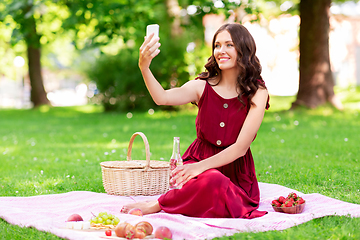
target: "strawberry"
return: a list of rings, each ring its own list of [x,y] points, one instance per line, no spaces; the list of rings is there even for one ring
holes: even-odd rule
[[[297,199],[297,194],[292,192],[290,193],[289,194],[287,198],[290,199],[292,198],[295,202],[296,197]]]
[[[286,207],[292,207],[294,203],[295,202],[291,199],[289,200],[287,200],[285,204]]]
[[[277,200],[273,200],[272,202],[272,206],[276,207],[280,207],[281,205],[281,203]]]
[[[305,203],[305,200],[303,199],[304,198],[298,197],[296,203],[298,205]]]
[[[278,202],[282,204],[285,203],[285,197],[281,196],[280,196],[278,200]]]

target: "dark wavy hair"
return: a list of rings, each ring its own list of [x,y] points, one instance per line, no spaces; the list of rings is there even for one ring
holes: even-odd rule
[[[209,80],[221,75],[221,71],[214,57],[214,51],[216,38],[219,33],[223,31],[228,31],[231,36],[232,40],[237,51],[237,64],[240,70],[240,73],[237,79],[237,86],[240,91],[238,97],[239,101],[245,105],[242,97],[246,97],[251,105],[255,105],[251,100],[254,95],[259,88],[266,88],[261,76],[262,69],[259,60],[256,55],[256,44],[251,34],[243,25],[236,23],[228,23],[219,28],[214,35],[212,43],[212,54],[205,66],[206,71],[200,73],[196,79]],[[215,84],[216,86],[219,82]]]

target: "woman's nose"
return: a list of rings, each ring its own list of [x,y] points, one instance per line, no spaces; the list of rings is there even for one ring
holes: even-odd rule
[[[219,50],[219,53],[224,53],[225,51],[225,49],[222,45]]]

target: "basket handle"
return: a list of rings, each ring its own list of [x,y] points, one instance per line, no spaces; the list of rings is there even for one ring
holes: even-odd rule
[[[138,136],[138,135],[142,137],[145,147],[146,155],[146,163],[145,170],[147,170],[150,166],[150,149],[148,141],[145,135],[141,132],[135,132],[130,139],[128,148],[127,157],[127,161],[131,161],[131,157],[132,145],[136,136]]]

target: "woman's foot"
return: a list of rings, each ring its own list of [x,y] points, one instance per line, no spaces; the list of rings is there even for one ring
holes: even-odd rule
[[[128,213],[131,209],[135,208],[139,208],[142,212],[144,215],[154,213],[161,211],[161,209],[157,200],[153,200],[155,201],[148,201],[133,203],[125,205],[124,205],[120,211],[120,213]]]

